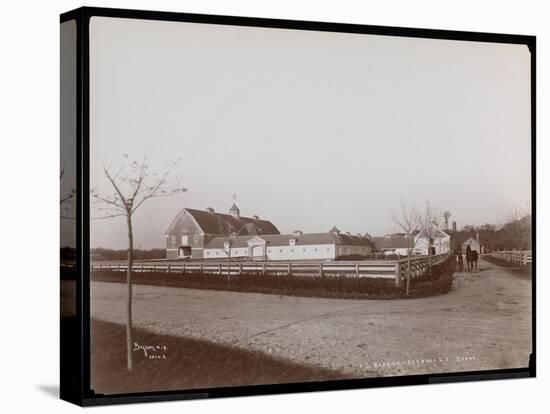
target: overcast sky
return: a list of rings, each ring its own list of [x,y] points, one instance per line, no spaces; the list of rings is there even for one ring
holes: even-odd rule
[[[90,92],[91,186],[104,191],[108,189],[100,165],[126,153],[140,157],[147,153],[152,169],[180,156],[188,193],[175,197],[155,199],[145,204],[135,215],[135,247],[164,247],[164,233],[174,216],[184,207],[203,209],[210,207],[227,213],[235,193],[242,216],[256,214],[273,222],[282,233],[300,230],[307,232],[328,231],[334,224],[343,231],[379,235],[397,230],[390,217],[399,211],[401,199],[420,207],[427,198],[440,211],[449,210],[459,225],[503,222],[515,207],[523,206],[530,198],[530,55],[526,46],[319,32],[93,17],[90,26]],[[91,222],[92,247],[124,248],[127,242],[124,218]]]

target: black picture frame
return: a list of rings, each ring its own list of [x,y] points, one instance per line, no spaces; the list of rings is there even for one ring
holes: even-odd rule
[[[62,267],[62,277],[75,279],[75,317],[69,322],[61,320],[61,366],[60,389],[62,399],[83,406],[176,400],[306,392],[470,381],[536,377],[536,172],[536,40],[535,36],[365,25],[243,17],[87,7],[83,7],[60,15],[61,23],[74,20],[76,27],[76,85],[75,132],[76,150],[72,155],[76,164],[75,188],[76,254],[73,267],[69,270]],[[529,49],[531,58],[531,180],[533,264],[532,271],[532,353],[528,364],[525,368],[372,378],[272,385],[257,385],[206,389],[107,395],[96,395],[90,388],[90,248],[89,240],[90,228],[89,133],[90,124],[89,109],[89,85],[89,22],[95,16],[128,19],[138,19],[273,28],[409,37],[526,45]]]

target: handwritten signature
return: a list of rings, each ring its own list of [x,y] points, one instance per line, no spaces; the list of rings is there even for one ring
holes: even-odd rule
[[[133,352],[143,352],[144,357],[148,359],[167,359],[166,354],[168,350],[168,347],[163,345],[142,345],[136,342],[134,342]]]

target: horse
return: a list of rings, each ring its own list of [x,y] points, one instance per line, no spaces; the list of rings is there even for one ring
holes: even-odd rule
[[[470,246],[468,246],[466,250],[466,259],[468,267],[468,271],[472,272],[473,271],[477,271],[478,252],[476,250],[472,250]]]

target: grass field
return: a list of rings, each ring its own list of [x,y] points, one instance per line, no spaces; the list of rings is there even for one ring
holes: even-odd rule
[[[142,348],[133,351],[135,368],[129,372],[126,367],[126,345],[125,326],[92,319],[91,328],[92,387],[96,393],[123,393],[204,388],[262,384],[289,383],[341,379],[347,377],[339,372],[311,366],[304,366],[280,359],[274,358],[257,351],[249,351],[200,340],[151,333],[142,329],[134,329],[134,342],[142,346],[160,346],[160,350],[149,350],[146,357]]]

